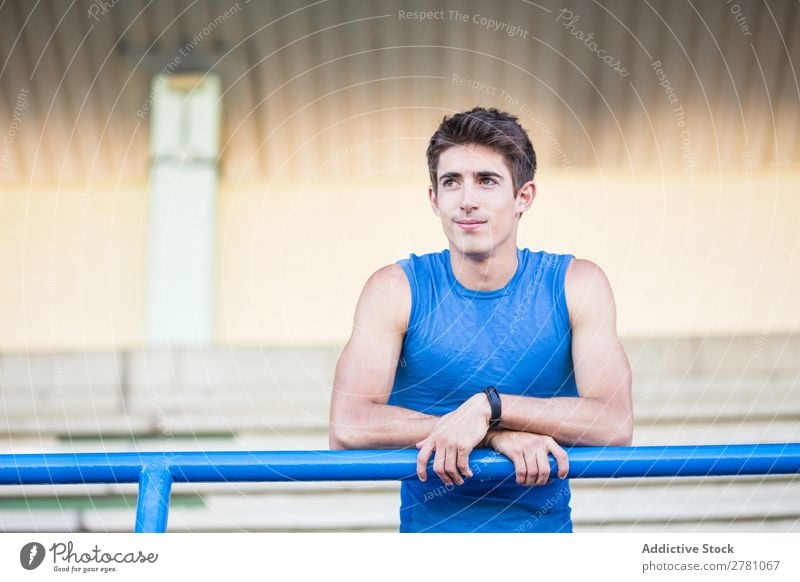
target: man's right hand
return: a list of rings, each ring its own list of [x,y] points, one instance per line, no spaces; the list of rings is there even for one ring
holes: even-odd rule
[[[507,430],[489,431],[486,442],[487,446],[506,456],[514,463],[517,484],[527,486],[547,484],[550,478],[550,466],[548,454],[553,454],[558,466],[558,476],[561,480],[568,475],[569,467],[567,452],[550,436],[531,433]]]
[[[439,418],[428,436],[416,444],[419,451],[417,458],[417,475],[422,482],[427,480],[427,465],[432,453],[434,454],[433,469],[443,482],[447,485],[455,484],[460,485],[464,483],[464,479],[473,476],[469,464],[469,456],[473,449],[483,442],[489,428],[491,408],[487,399],[483,393],[479,393],[469,398],[455,410]]]

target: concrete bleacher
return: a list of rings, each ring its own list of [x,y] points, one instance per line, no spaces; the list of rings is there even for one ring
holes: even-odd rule
[[[124,353],[76,353],[0,354],[0,452],[34,452],[182,450],[274,450],[327,448],[327,426],[331,384],[339,349],[305,347],[301,348],[187,348]],[[800,335],[773,335],[760,337],[625,339],[624,344],[634,370],[635,445],[800,442]],[[737,477],[573,480],[573,507],[575,531],[800,532],[800,476]],[[169,519],[169,531],[397,531],[400,484],[395,482],[323,483],[175,484]],[[136,485],[79,485],[55,486],[0,486],[0,531],[132,531],[136,500]]]

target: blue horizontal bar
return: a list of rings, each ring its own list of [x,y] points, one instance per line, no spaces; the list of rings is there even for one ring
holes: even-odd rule
[[[241,482],[375,480],[399,480],[416,478],[416,450],[358,450],[336,451],[319,450],[315,451],[263,451],[100,453],[0,454],[0,484],[134,483],[139,481],[143,468],[157,466],[167,469],[175,482]],[[800,473],[800,443],[775,444],[609,447],[573,447],[567,449],[570,465],[569,478],[793,474]],[[503,479],[514,475],[513,464],[505,457],[485,449],[478,449],[470,456],[470,465],[477,480]],[[435,478],[431,463],[428,467],[429,476]],[[551,467],[555,475],[555,461],[551,458]]]

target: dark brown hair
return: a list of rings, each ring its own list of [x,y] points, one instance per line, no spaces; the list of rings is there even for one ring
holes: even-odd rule
[[[536,168],[536,155],[529,137],[514,115],[491,108],[476,107],[469,111],[455,114],[450,117],[444,117],[441,124],[431,138],[426,152],[433,190],[437,193],[437,168],[441,153],[451,146],[473,144],[487,146],[502,154],[512,176],[515,197],[523,184],[533,179]]]

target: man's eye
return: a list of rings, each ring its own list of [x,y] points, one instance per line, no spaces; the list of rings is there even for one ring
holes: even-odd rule
[[[455,180],[451,179],[448,179],[443,182],[443,186],[446,187],[450,187],[454,185],[455,184]]]
[[[487,177],[485,177],[481,179],[481,183],[484,185],[493,185],[497,183],[495,179]]]

